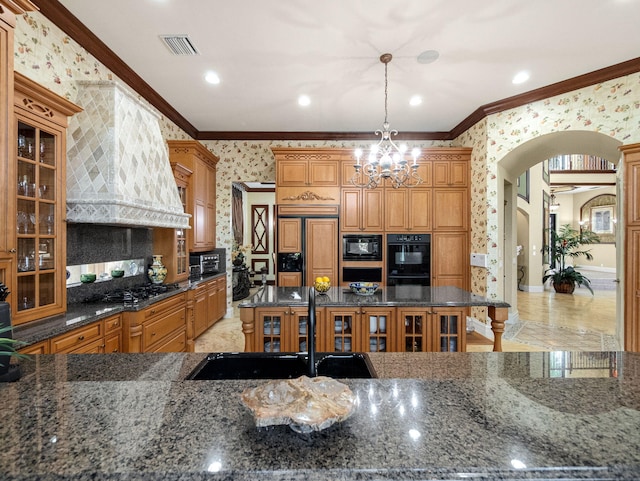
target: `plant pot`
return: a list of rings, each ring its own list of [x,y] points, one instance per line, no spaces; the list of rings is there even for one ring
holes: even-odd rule
[[[553,285],[554,288],[556,293],[562,293],[571,294],[574,292],[575,288],[575,283],[572,281],[561,281],[559,282],[554,282]]]

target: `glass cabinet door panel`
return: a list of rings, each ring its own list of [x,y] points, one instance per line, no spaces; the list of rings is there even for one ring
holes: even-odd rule
[[[20,238],[18,241],[18,264],[17,266],[18,272],[26,272],[35,271],[36,267],[35,242],[35,238]]]
[[[438,314],[439,321],[438,325],[439,327],[440,345],[439,347],[441,352],[454,352],[458,351],[458,327],[460,316],[456,315]]]
[[[55,135],[41,130],[40,132],[39,145],[38,155],[38,159],[40,163],[52,166],[55,165]]]
[[[21,311],[31,309],[35,307],[35,275],[19,276],[18,279],[17,311]]]
[[[38,170],[38,178],[37,197],[42,201],[55,201],[55,170],[42,164]]]
[[[279,316],[264,315],[263,320],[263,336],[264,352],[280,352],[281,344],[281,327],[283,318]]]
[[[55,206],[51,204],[39,203],[39,215],[38,219],[39,223],[38,233],[42,236],[48,236],[55,235]]]
[[[35,178],[36,174],[35,164],[20,159],[17,166],[17,195],[27,197],[35,197],[36,193],[36,182]]]
[[[38,306],[44,306],[52,304],[55,302],[55,278],[53,273],[43,273],[45,274],[40,274],[38,282],[38,289],[39,293],[38,300]]]
[[[39,270],[49,270],[55,268],[55,239],[41,238],[40,237],[38,247],[38,266]]]
[[[17,146],[18,150],[17,155],[23,158],[33,160],[35,159],[36,149],[36,128],[22,122],[18,122],[18,139]]]

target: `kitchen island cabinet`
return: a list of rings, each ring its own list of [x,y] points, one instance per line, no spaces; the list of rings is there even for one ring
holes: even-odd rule
[[[634,353],[553,353],[372,353],[368,355],[380,379],[342,380],[359,400],[353,416],[322,431],[300,436],[284,426],[258,430],[249,411],[240,403],[240,392],[267,381],[184,381],[186,376],[206,355],[193,353],[100,355],[40,355],[22,363],[22,379],[0,385],[6,415],[0,429],[5,445],[0,462],[0,472],[6,481],[49,480],[169,481],[236,480],[296,481],[359,480],[491,479],[636,480],[640,471],[640,354]],[[575,377],[567,366],[573,363],[588,366]]]
[[[432,287],[418,286],[389,286],[381,288],[372,296],[360,296],[338,287],[331,289],[328,293],[316,296],[316,310],[318,314],[317,341],[318,351],[388,352],[437,351],[464,351],[466,347],[466,317],[471,306],[487,306],[494,337],[494,351],[501,351],[501,337],[504,330],[504,322],[508,317],[508,303],[485,298],[453,286]],[[239,304],[240,313],[245,337],[245,352],[260,352],[264,350],[264,344],[259,334],[262,325],[258,314],[267,308],[282,312],[308,305],[309,287],[283,287],[265,286],[250,298]],[[279,329],[283,332],[293,328],[284,316],[279,323]],[[296,345],[286,344],[287,349],[297,351]],[[281,344],[281,351],[285,350],[285,345]]]

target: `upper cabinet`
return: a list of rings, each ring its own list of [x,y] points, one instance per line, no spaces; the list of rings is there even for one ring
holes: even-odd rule
[[[187,213],[192,215],[190,223],[191,229],[187,234],[189,251],[196,252],[210,251],[216,247],[216,166],[219,159],[200,143],[196,141],[168,141],[170,161],[176,173],[176,164],[193,173],[190,177],[186,191],[186,199]]]
[[[11,195],[8,200],[9,219],[7,226],[15,235],[10,252],[16,256],[13,271],[14,296],[11,302],[14,325],[64,312],[66,308],[66,227],[65,222],[66,137],[67,117],[81,111],[79,107],[18,73],[14,75],[14,117],[11,143],[13,147],[8,169],[12,178],[8,185]]]
[[[276,162],[276,203],[280,205],[326,205],[330,204],[335,205],[340,204],[340,175],[341,161],[346,152],[339,149],[326,149],[272,148]]]
[[[469,182],[469,160],[455,160],[439,160],[433,161],[433,187],[467,187]]]

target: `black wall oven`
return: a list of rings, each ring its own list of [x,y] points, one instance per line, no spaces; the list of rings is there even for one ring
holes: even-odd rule
[[[391,286],[402,285],[417,285],[430,286],[430,255],[431,251],[430,246],[430,234],[387,234],[387,285]]]
[[[348,261],[382,261],[382,235],[378,234],[345,234],[343,237],[343,260]]]

